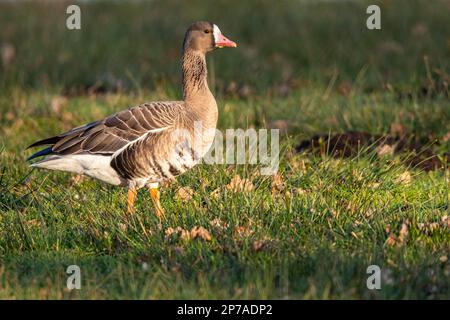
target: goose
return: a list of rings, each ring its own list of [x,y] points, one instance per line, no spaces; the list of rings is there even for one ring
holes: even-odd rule
[[[207,75],[206,54],[218,48],[237,47],[236,43],[224,36],[216,25],[205,21],[199,21],[192,24],[185,33],[182,55],[182,101],[161,101],[144,103],[119,112],[100,120],[80,126],[58,135],[35,142],[28,147],[47,146],[32,155],[26,160],[41,159],[31,163],[31,167],[64,171],[88,176],[110,184],[128,188],[127,201],[127,212],[133,213],[137,190],[144,187],[148,188],[158,219],[164,218],[164,210],[161,205],[159,187],[161,183],[175,178],[195,166],[211,147],[218,118],[218,110],[216,101],[208,86]],[[194,142],[194,125],[199,122],[203,130],[199,144]]]

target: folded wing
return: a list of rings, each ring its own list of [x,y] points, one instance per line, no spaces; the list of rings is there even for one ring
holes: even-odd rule
[[[102,120],[96,121],[74,129],[56,136],[39,141],[29,146],[28,148],[43,145],[52,145],[40,151],[28,158],[28,160],[38,157],[51,154],[64,155],[88,154],[111,155],[144,136],[149,133],[162,131],[174,126],[182,110],[182,102],[154,102],[137,106],[117,113]]]

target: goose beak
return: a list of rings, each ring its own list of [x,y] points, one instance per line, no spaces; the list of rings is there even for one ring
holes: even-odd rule
[[[237,44],[224,36],[225,35],[219,34],[217,35],[217,39],[215,42],[215,47],[218,48],[229,47],[233,47],[231,48],[237,47]]]

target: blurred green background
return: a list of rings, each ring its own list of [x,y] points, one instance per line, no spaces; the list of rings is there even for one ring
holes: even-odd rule
[[[153,89],[160,85],[179,88],[179,61],[182,41],[185,30],[194,21],[203,19],[216,23],[224,33],[239,44],[238,50],[221,50],[210,57],[209,66],[214,88],[219,92],[232,92],[237,86],[244,96],[253,92],[263,93],[284,94],[293,87],[304,86],[311,82],[327,85],[331,81],[357,83],[367,91],[398,87],[413,92],[428,82],[428,77],[441,77],[432,70],[448,70],[450,62],[450,0],[326,1],[229,1],[156,1],[79,1],[82,14],[82,30],[67,31],[65,22],[67,6],[77,1],[0,2],[0,44],[3,49],[3,63],[0,70],[0,83],[2,88],[14,85],[33,88],[51,86],[67,89],[82,88],[97,85],[106,90],[146,88]],[[366,9],[369,4],[377,4],[381,7],[382,29],[373,31],[366,28]],[[428,57],[428,72],[424,59]]]

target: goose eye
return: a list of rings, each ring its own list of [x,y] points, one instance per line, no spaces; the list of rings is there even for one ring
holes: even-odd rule
[[[208,30],[204,30],[205,31],[203,32],[207,34],[211,32]]]

